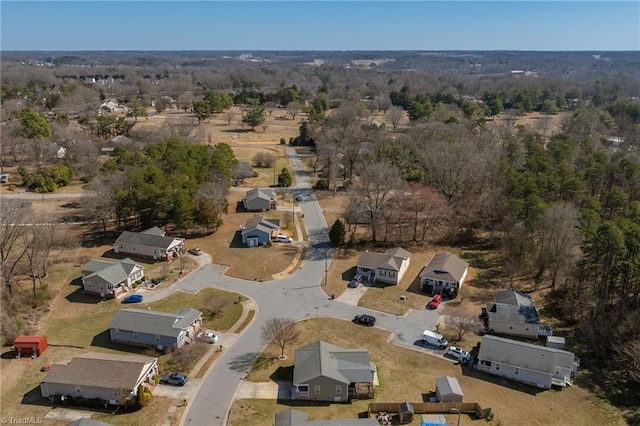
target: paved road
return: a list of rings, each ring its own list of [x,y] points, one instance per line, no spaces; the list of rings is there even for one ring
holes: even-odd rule
[[[235,342],[233,346],[229,347],[204,379],[183,420],[185,425],[224,425],[243,376],[265,346],[260,337],[261,330],[267,319],[275,317],[290,317],[296,320],[315,317],[335,317],[349,319],[359,313],[375,314],[378,326],[393,333],[392,342],[424,351],[435,351],[423,348],[419,340],[424,329],[433,329],[438,317],[436,313],[424,311],[412,311],[403,317],[385,313],[375,312],[335,300],[330,300],[322,289],[321,284],[332,254],[328,237],[328,227],[320,207],[309,187],[309,181],[303,165],[292,148],[288,148],[291,165],[296,175],[298,186],[291,191],[306,193],[305,199],[299,203],[304,215],[304,221],[309,237],[307,254],[303,265],[294,275],[282,280],[262,282],[252,282],[226,276],[222,267],[215,265],[207,265],[187,277],[174,287],[183,291],[196,292],[205,287],[214,287],[240,293],[252,298],[259,306],[253,321]]]

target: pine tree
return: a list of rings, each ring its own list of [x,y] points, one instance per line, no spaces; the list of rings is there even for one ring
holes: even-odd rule
[[[288,187],[292,185],[293,181],[293,179],[290,173],[286,167],[282,169],[282,170],[278,177],[278,186],[283,187]]]
[[[340,219],[336,219],[330,230],[329,235],[330,240],[334,245],[339,246],[343,245],[345,241],[345,225]]]

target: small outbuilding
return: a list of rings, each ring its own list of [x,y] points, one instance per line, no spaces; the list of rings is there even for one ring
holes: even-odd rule
[[[566,344],[566,341],[564,337],[556,336],[546,336],[546,346],[549,347],[557,349],[564,349]]]
[[[403,424],[413,423],[413,418],[415,414],[415,411],[411,403],[407,402],[399,404],[399,415],[398,413],[400,423]]]
[[[436,397],[439,402],[463,402],[463,397],[464,395],[460,386],[456,378],[448,376],[443,376],[436,379]]]
[[[14,344],[15,352],[17,353],[17,357],[27,356],[36,357],[40,356],[48,347],[47,337],[42,335],[36,336],[30,336],[22,335],[24,336],[19,336],[15,339]]]

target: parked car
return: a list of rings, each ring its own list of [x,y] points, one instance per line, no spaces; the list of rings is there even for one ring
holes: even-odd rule
[[[442,295],[440,294],[435,294],[432,299],[427,305],[427,309],[437,309],[442,300]]]
[[[193,255],[199,256],[203,253],[201,249],[196,247],[197,248],[192,248],[188,250],[188,254],[189,253]]]
[[[126,296],[121,302],[121,303],[126,304],[135,303],[139,303],[143,301],[143,296],[139,294],[131,294],[133,295]]]
[[[162,383],[171,385],[184,386],[187,381],[187,377],[185,374],[179,373],[173,373],[171,374],[165,374],[162,379],[161,382]]]
[[[362,315],[356,315],[353,320],[354,324],[355,323],[361,324],[369,326],[374,326],[376,321],[375,317],[370,315],[364,314],[360,314]]]
[[[151,280],[151,284],[154,286],[156,286],[162,283],[162,279],[160,278],[154,278]]]
[[[471,354],[468,352],[458,347],[454,346],[450,346],[447,351],[444,355],[448,357],[461,361],[459,362],[468,361],[471,359]]]
[[[293,241],[291,237],[284,235],[277,235],[275,239],[276,242],[287,243],[292,243]]]
[[[299,202],[303,200],[304,198],[303,196],[299,194],[300,195],[296,195],[295,200]]]
[[[208,331],[198,333],[197,340],[208,343],[216,343],[218,340],[218,336],[212,332]]]
[[[354,288],[358,287],[359,284],[362,283],[363,279],[363,275],[361,274],[356,274],[353,279],[349,282],[348,287],[350,288]]]

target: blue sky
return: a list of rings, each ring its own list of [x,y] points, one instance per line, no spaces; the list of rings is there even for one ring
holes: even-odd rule
[[[203,1],[199,2],[179,1],[21,1],[1,0],[0,5],[1,21],[0,44],[1,50],[640,50],[640,1],[563,1],[362,1],[340,2],[318,1]]]

